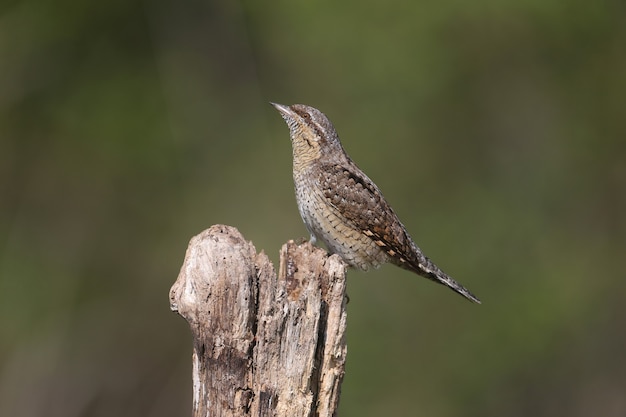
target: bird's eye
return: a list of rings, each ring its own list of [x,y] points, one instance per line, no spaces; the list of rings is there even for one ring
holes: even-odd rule
[[[310,120],[311,118],[310,114],[306,112],[304,112],[303,111],[302,116],[305,120]]]

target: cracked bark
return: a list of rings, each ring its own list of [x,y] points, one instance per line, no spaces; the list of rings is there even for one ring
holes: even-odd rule
[[[306,243],[297,246],[293,241],[287,242],[280,251],[280,264],[278,278],[270,261],[264,253],[257,254],[255,248],[233,227],[216,225],[204,231],[190,241],[181,271],[170,292],[170,307],[188,321],[193,337],[193,416],[256,416],[323,417],[336,415],[344,372],[346,355],[345,332],[346,328],[345,265],[338,256],[330,256],[323,250]]]

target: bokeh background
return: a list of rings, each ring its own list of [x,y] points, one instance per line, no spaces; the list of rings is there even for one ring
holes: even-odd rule
[[[617,0],[421,1],[250,1],[217,0],[7,1],[0,5],[0,416],[186,416],[191,410],[191,341],[186,322],[169,310],[168,290],[177,276],[189,238],[215,223],[232,224],[275,261],[282,242],[307,235],[296,208],[291,177],[291,150],[286,126],[268,101],[311,104],[333,119],[348,152],[379,186],[425,253],[484,300],[481,306],[471,305],[450,291],[389,265],[371,273],[349,272],[348,366],[340,407],[341,416],[625,416],[626,407],[626,3]]]

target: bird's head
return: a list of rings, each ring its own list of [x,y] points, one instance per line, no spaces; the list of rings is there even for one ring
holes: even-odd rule
[[[289,106],[273,103],[271,103],[280,113],[290,129],[290,135],[292,143],[294,163],[294,168],[306,166],[316,161],[334,160],[344,157],[345,153],[342,147],[337,134],[330,120],[320,111],[312,107],[301,104],[296,104]]]

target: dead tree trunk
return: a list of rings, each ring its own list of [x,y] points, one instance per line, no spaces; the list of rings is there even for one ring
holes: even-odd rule
[[[346,357],[345,331],[346,327],[345,266],[341,259],[307,243],[297,246],[292,240],[283,246],[280,253],[279,278],[265,253],[257,254],[255,248],[233,227],[216,225],[196,236],[190,242],[181,271],[170,292],[170,307],[189,322],[193,338],[193,417],[224,416],[329,417],[336,414]]]

